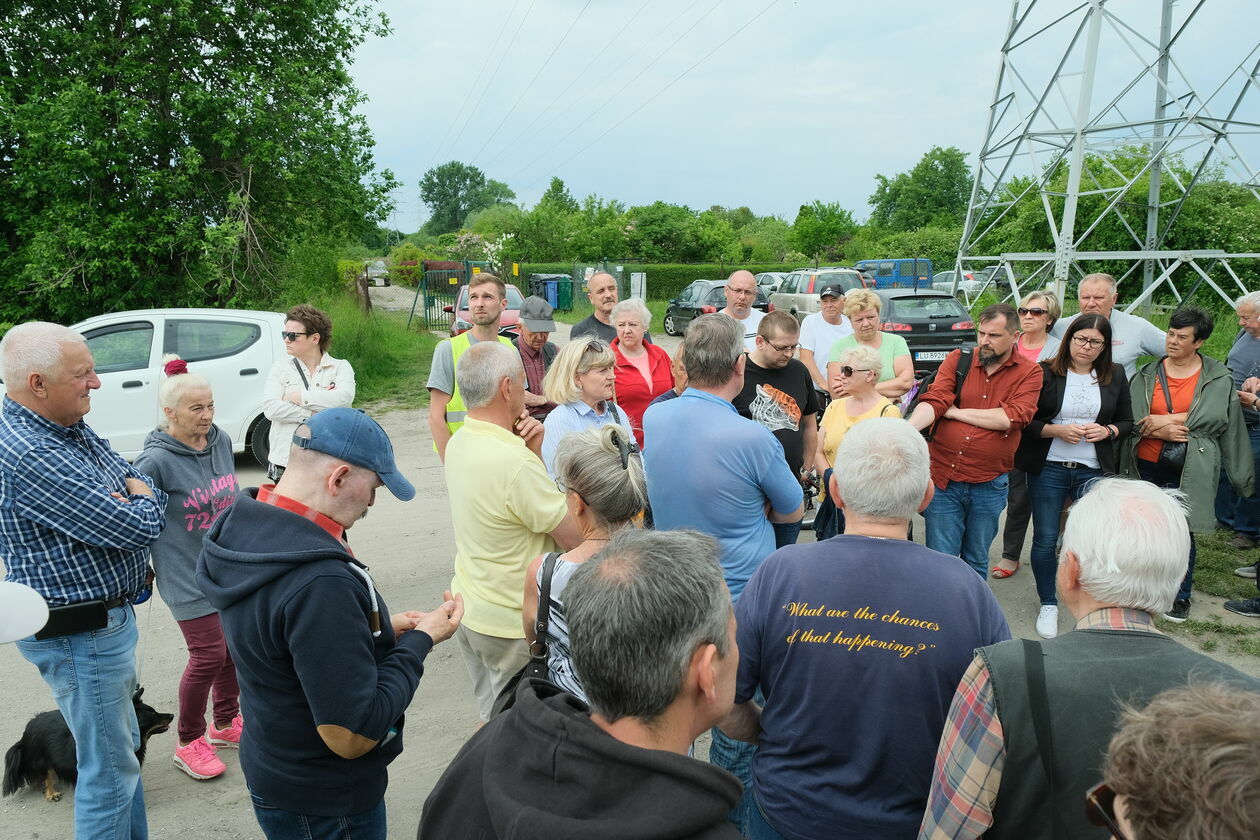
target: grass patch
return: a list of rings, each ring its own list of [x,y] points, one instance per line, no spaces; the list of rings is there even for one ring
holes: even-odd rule
[[[1196,535],[1197,550],[1194,585],[1194,591],[1228,599],[1255,598],[1257,590],[1254,582],[1235,576],[1232,570],[1255,558],[1251,555],[1243,555],[1228,545],[1232,532],[1219,529],[1213,533]],[[1216,614],[1205,620],[1190,619],[1181,625],[1160,619],[1156,622],[1161,630],[1174,636],[1191,636],[1204,651],[1217,650],[1222,644],[1229,653],[1260,657],[1260,623],[1238,624],[1226,623]]]
[[[407,313],[376,309],[368,316],[359,309],[353,296],[347,295],[322,304],[334,323],[331,352],[336,356],[348,360],[354,368],[356,383],[356,404],[382,411],[398,408],[417,408],[428,403],[426,384],[434,348],[441,338],[427,331],[407,328]]]
[[[1260,625],[1255,626],[1225,623],[1219,616],[1213,615],[1207,620],[1189,619],[1180,625],[1160,618],[1156,618],[1156,626],[1162,631],[1173,637],[1190,637],[1202,651],[1211,652],[1223,649],[1233,655],[1260,656]],[[1196,584],[1198,574],[1196,565]]]

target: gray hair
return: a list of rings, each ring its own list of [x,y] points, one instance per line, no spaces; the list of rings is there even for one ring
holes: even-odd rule
[[[614,305],[610,313],[610,317],[614,326],[617,319],[624,313],[638,315],[642,326],[645,331],[649,328],[652,320],[652,314],[642,299],[632,297],[620,301]]]
[[[713,538],[694,531],[657,531],[628,528],[619,531],[602,553],[579,567],[564,592],[573,663],[594,711],[611,722],[627,717],[651,723],[663,713],[680,695],[692,655],[700,645],[713,643],[721,657],[734,653],[727,636],[732,609]]]
[[[1078,294],[1080,287],[1089,282],[1104,282],[1108,284],[1113,295],[1118,292],[1118,285],[1115,277],[1107,273],[1092,273],[1083,277],[1078,285]]]
[[[0,372],[9,391],[14,392],[26,389],[30,374],[37,373],[49,376],[60,372],[63,361],[62,344],[71,342],[86,343],[83,335],[64,326],[48,322],[33,321],[11,327],[0,342]]]
[[[632,520],[644,511],[648,501],[645,478],[641,455],[636,451],[629,454],[623,468],[620,444],[634,445],[633,438],[621,427],[614,423],[567,434],[558,444],[555,459],[555,471],[562,485],[579,496],[586,502],[598,523],[612,530]]]
[[[1070,511],[1063,537],[1063,552],[1071,551],[1079,559],[1081,587],[1095,599],[1106,604],[1135,609],[1158,615],[1169,609],[1186,571],[1191,539],[1182,495],[1175,491],[1166,491],[1144,481],[1110,477],[1096,480]]]
[[[165,377],[158,389],[158,404],[161,409],[169,409],[173,411],[177,409],[180,401],[188,390],[203,387],[209,390],[211,386],[208,380],[200,374],[189,371],[188,372]],[[158,423],[158,428],[164,430],[169,429],[169,420],[166,416],[165,411],[161,411]],[[180,360],[179,355],[171,353],[163,356],[162,360],[163,366],[172,361]]]
[[[901,419],[876,417],[861,421],[848,430],[836,453],[834,473],[846,510],[877,520],[908,520],[918,511],[931,480],[928,450],[925,440],[910,424]]]
[[[1260,290],[1247,293],[1241,296],[1235,301],[1234,306],[1236,310],[1245,305],[1251,306],[1257,313],[1260,313]]]
[[[686,360],[689,384],[706,387],[720,387],[731,379],[735,365],[744,350],[743,325],[727,315],[716,313],[700,316],[691,322],[686,331],[687,353]]]
[[[875,373],[875,381],[879,381],[882,371],[882,356],[880,352],[866,345],[858,344],[853,347],[847,349],[841,353],[838,361],[842,364],[849,364],[850,366],[868,368]]]
[[[495,341],[480,341],[473,345],[460,357],[456,370],[456,383],[465,406],[470,409],[482,408],[492,402],[502,381],[508,378],[521,382],[524,377],[523,365],[519,354],[515,348]]]
[[[543,381],[543,392],[546,399],[559,405],[576,402],[582,397],[575,381],[576,376],[595,368],[613,368],[616,362],[615,355],[606,343],[591,335],[582,335],[564,345],[546,371]]]

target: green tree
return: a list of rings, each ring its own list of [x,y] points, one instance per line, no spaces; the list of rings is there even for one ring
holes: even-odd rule
[[[832,261],[845,256],[845,245],[859,229],[851,213],[835,202],[827,203],[815,201],[811,204],[800,207],[789,237],[789,243],[792,247],[814,259]]]
[[[578,203],[573,197],[567,188],[563,180],[558,177],[553,176],[546,191],[539,201],[539,205],[547,205],[562,213],[569,214],[576,213],[579,209]]]
[[[749,263],[770,263],[783,261],[791,249],[790,240],[791,227],[783,220],[773,216],[767,216],[756,219],[738,230],[743,261]]]
[[[695,220],[695,213],[686,207],[658,201],[650,205],[633,207],[627,212],[627,244],[632,255],[647,263],[666,263],[687,261],[687,256],[693,249],[691,230]]]
[[[571,244],[574,258],[583,261],[593,261],[605,258],[621,258],[628,253],[626,230],[625,205],[615,200],[605,200],[592,193],[583,200],[580,208],[573,218],[574,227]]]
[[[336,283],[334,246],[363,236],[389,215],[393,175],[375,168],[370,131],[357,110],[363,99],[350,80],[349,65],[365,37],[389,32],[370,0],[260,0],[247,4],[210,0],[201,3],[28,1],[5,14],[0,37],[0,267],[4,320],[43,317],[66,321],[107,310],[161,304],[223,305],[256,301],[278,292],[280,284],[310,268],[324,281]]]
[[[707,210],[700,213],[689,226],[689,244],[681,256],[687,261],[730,263],[741,261],[742,253],[738,235],[725,214],[717,213]]]
[[[504,233],[512,233],[518,230],[524,213],[514,204],[508,203],[499,203],[470,213],[464,222],[463,228],[479,234],[487,238],[493,238]]]
[[[515,193],[503,182],[488,180],[481,169],[458,161],[451,161],[427,171],[420,181],[420,197],[432,212],[424,230],[435,235],[457,231],[470,213],[498,204],[506,204],[515,199]]]
[[[954,147],[944,148],[933,146],[910,171],[889,178],[883,175],[876,175],[877,187],[869,199],[873,208],[871,223],[895,231],[909,231],[931,224],[939,226],[964,223],[971,192],[972,178],[962,151]]]

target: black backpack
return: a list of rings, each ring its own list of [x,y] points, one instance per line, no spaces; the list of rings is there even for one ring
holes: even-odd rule
[[[954,405],[958,402],[966,379],[972,365],[972,358],[975,348],[960,349],[954,392]],[[906,410],[905,416],[909,418],[935,380],[940,369],[939,367],[918,383],[918,391]],[[930,425],[921,431],[927,440],[931,440],[941,419],[939,417]]]

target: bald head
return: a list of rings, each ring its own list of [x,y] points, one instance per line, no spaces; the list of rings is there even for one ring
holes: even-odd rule
[[[756,299],[757,285],[755,276],[747,270],[737,270],[730,275],[724,289],[727,304],[726,311],[733,317],[743,321],[749,316],[752,305]]]
[[[612,307],[618,302],[618,281],[613,275],[606,273],[597,273],[592,276],[588,282],[588,298],[598,319],[605,323],[610,323]]]

